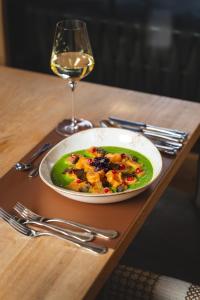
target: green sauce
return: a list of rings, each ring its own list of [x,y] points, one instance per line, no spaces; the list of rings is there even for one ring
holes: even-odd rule
[[[130,185],[128,189],[135,189],[140,188],[146,185],[151,179],[153,175],[153,168],[149,160],[143,155],[135,151],[128,149],[120,147],[108,146],[102,146],[104,147],[99,147],[105,150],[109,153],[123,153],[131,155],[137,158],[138,162],[143,165],[143,169],[145,173],[144,176],[138,178],[138,181]],[[63,155],[55,164],[52,169],[51,174],[51,178],[53,183],[57,186],[67,188],[67,186],[72,180],[70,177],[65,174],[64,173],[65,169],[70,167],[70,164],[66,162],[66,158],[70,156],[72,153],[68,153],[68,154]],[[75,154],[80,154],[84,156],[89,158],[92,157],[90,153],[85,150],[81,150],[73,152]]]

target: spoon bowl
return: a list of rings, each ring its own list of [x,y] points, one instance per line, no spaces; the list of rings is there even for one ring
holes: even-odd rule
[[[21,163],[19,162],[15,164],[15,169],[18,171],[22,171],[29,170],[34,166],[30,163]]]
[[[15,165],[15,169],[18,171],[25,171],[29,170],[33,168],[33,164],[32,163],[43,153],[48,150],[52,147],[52,144],[47,143],[43,145],[37,150],[36,150],[27,163],[19,162],[18,161]]]

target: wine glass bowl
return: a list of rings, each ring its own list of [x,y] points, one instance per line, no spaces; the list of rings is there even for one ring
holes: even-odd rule
[[[82,21],[78,20],[64,20],[57,23],[51,58],[51,68],[54,73],[65,80],[70,88],[72,92],[72,98],[71,103],[72,115],[71,119],[66,119],[59,123],[57,128],[57,132],[65,136],[69,135],[81,130],[86,129],[93,127],[91,122],[86,120],[80,119],[75,118],[74,113],[74,92],[78,81],[79,81],[85,77],[93,70],[94,64],[94,60],[87,30],[86,23]]]

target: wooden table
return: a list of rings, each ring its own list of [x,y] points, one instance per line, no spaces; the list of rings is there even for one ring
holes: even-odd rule
[[[132,120],[147,122],[151,124],[180,129],[189,132],[189,138],[185,145],[176,158],[168,158],[168,167],[160,180],[146,197],[145,204],[131,221],[126,235],[121,238],[120,242],[114,250],[111,246],[105,255],[94,255],[75,246],[59,240],[53,243],[51,238],[32,239],[22,236],[14,231],[5,223],[0,220],[0,298],[5,300],[34,299],[94,299],[96,295],[115,266],[155,205],[200,135],[200,104],[141,93],[115,88],[81,82],[78,86],[76,94],[76,111],[78,116],[89,119],[96,124],[101,120],[113,115]],[[26,154],[55,127],[58,122],[70,114],[70,98],[69,91],[62,80],[56,77],[13,69],[0,66],[0,99],[1,103],[0,118],[0,174],[2,178],[11,167]],[[0,199],[1,206],[5,199]]]

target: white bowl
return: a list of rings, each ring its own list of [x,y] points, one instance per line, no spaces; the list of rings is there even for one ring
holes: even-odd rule
[[[123,129],[113,128],[93,128],[75,134],[66,138],[52,148],[43,159],[40,165],[39,172],[41,180],[57,192],[64,196],[78,201],[98,204],[119,202],[134,197],[143,191],[157,178],[161,171],[162,167],[162,159],[160,153],[151,141],[139,133]],[[73,191],[56,186],[51,179],[51,172],[52,168],[58,159],[62,157],[64,154],[91,147],[92,146],[117,146],[134,150],[144,155],[151,162],[153,169],[153,175],[151,180],[143,187],[132,190],[128,190],[121,192],[109,194],[100,194],[86,193]]]

